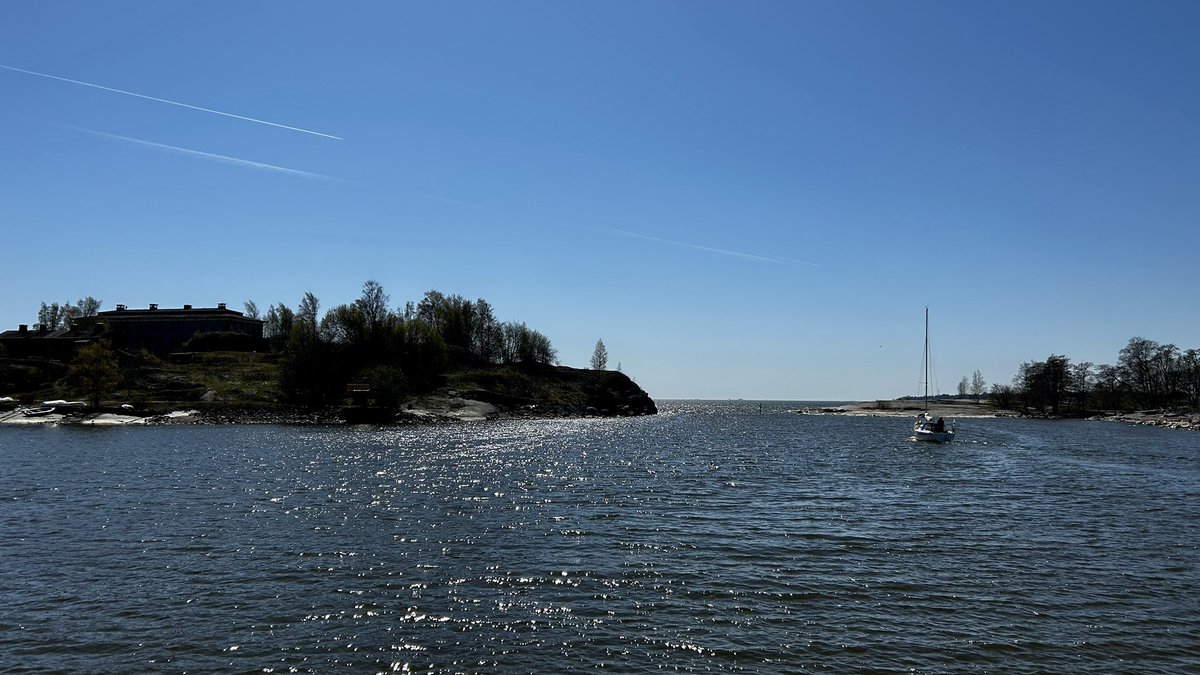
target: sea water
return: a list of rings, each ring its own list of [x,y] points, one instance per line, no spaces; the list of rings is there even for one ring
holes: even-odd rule
[[[661,415],[643,418],[524,421],[398,428],[247,426],[216,427],[0,428],[0,672],[464,672],[837,672],[1200,673],[1200,434],[1097,422],[961,419],[953,445],[911,443],[909,419],[795,415],[801,403],[667,402]]]

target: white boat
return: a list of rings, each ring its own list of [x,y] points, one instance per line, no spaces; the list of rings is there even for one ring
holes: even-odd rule
[[[947,424],[940,418],[935,422],[927,411],[919,416],[913,427],[913,438],[918,441],[942,443],[953,441],[956,433],[953,421]]]
[[[953,441],[956,433],[954,422],[947,423],[940,417],[935,421],[929,413],[928,394],[931,368],[929,354],[929,329],[928,306],[925,310],[925,335],[923,365],[924,387],[924,411],[913,424],[913,439],[917,441],[941,443]]]
[[[43,406],[44,407],[22,409],[21,412],[25,417],[37,417],[49,415],[55,411],[55,407]]]
[[[51,400],[43,401],[42,406],[51,406],[63,408],[82,408],[86,407],[86,402],[82,401],[69,401],[61,399]]]

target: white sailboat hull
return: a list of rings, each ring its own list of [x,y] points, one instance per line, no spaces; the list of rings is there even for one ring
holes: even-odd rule
[[[953,431],[938,432],[926,429],[918,428],[914,428],[914,440],[923,442],[944,443],[953,441],[955,436]]]

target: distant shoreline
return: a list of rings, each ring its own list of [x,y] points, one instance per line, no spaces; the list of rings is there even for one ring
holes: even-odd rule
[[[826,407],[805,409],[806,414],[837,414],[851,416],[891,417],[914,417],[926,410],[924,402],[916,400],[876,400]],[[1026,417],[1019,411],[995,408],[986,403],[978,403],[971,401],[938,399],[929,403],[928,409],[931,416],[960,419],[971,418],[1013,418]]]
[[[798,411],[802,414],[855,416],[866,417],[915,417],[925,410],[923,401],[905,399],[869,401],[828,407],[809,408]],[[1200,413],[1185,413],[1160,410],[1151,410],[1126,413],[1107,413],[1081,418],[1070,418],[1094,421],[1121,422],[1129,424],[1167,428],[1200,431]],[[929,403],[929,412],[932,417],[943,417],[949,419],[1067,419],[1032,416],[1015,410],[994,408],[986,403],[972,401],[940,399]]]

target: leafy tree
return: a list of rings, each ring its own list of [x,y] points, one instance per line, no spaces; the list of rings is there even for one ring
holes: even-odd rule
[[[343,304],[328,310],[320,323],[320,334],[323,339],[332,343],[351,345],[364,345],[367,339],[368,331],[365,318],[360,309],[355,304],[347,305]]]
[[[310,405],[322,405],[331,402],[344,382],[340,375],[341,370],[329,345],[321,340],[317,331],[306,321],[298,321],[293,324],[284,346],[280,382],[285,397]]]
[[[301,300],[295,315],[295,322],[302,324],[314,335],[317,333],[318,325],[319,301],[314,294],[307,291]]]
[[[73,323],[96,316],[102,303],[90,296],[78,300],[73,304],[67,302],[61,303],[42,303],[38,313],[37,326],[42,329],[53,330],[71,328]]]
[[[359,299],[355,301],[356,306],[361,310],[370,328],[374,329],[385,320],[391,313],[388,307],[389,297],[379,283],[374,280],[369,280],[363,284],[362,294]]]
[[[245,314],[247,318],[258,320],[261,319],[260,311],[256,304],[253,300],[248,300],[244,302]]]
[[[295,313],[281,302],[277,305],[272,305],[268,310],[264,326],[264,336],[276,350],[282,350],[291,334],[292,327],[295,321]]]
[[[52,303],[48,304],[42,301],[38,314],[37,326],[41,329],[46,330],[56,330],[67,327],[69,319],[72,313],[72,308],[70,304],[66,303],[61,304],[57,303]]]
[[[103,302],[87,295],[87,297],[77,300],[72,312],[72,318],[89,318],[97,315]]]
[[[105,340],[98,340],[79,349],[70,366],[69,375],[75,381],[91,404],[93,408],[98,407],[103,396],[115,388],[119,381],[118,361],[109,343]]]
[[[607,366],[608,355],[607,350],[602,340],[598,339],[593,352],[590,363],[592,369],[597,370],[605,370]]]
[[[489,303],[481,298],[475,301],[473,317],[474,323],[471,333],[472,344],[470,352],[485,363],[494,363],[499,361],[502,336],[499,325]]]

